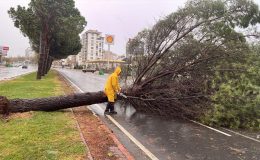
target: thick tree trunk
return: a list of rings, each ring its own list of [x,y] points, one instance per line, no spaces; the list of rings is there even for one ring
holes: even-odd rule
[[[37,79],[41,79],[42,71],[44,56],[43,54],[42,54],[39,55],[38,65],[37,78]]]
[[[50,61],[48,68],[48,72],[50,70],[53,62],[53,58],[51,56]]]
[[[45,76],[49,71],[49,67],[51,62],[50,58],[51,60],[50,56],[48,56],[47,63],[45,71]]]
[[[47,65],[48,57],[48,43],[46,38],[45,36],[44,43],[44,58],[43,63],[42,70],[41,74],[42,72],[42,76],[45,76],[46,69]]]
[[[48,55],[49,54],[45,53],[44,58],[43,66],[42,71],[42,76],[45,76],[47,69]]]
[[[45,70],[44,74],[46,75],[48,72],[49,65],[50,61],[50,56],[48,55],[46,62]]]
[[[54,111],[56,110],[70,108],[75,107],[100,103],[107,102],[107,99],[104,93],[105,92],[99,91],[101,92],[92,92],[75,94],[71,95],[52,97],[47,98],[27,99],[16,99],[8,100],[6,97],[0,96],[0,114],[5,114],[18,112],[37,111]]]
[[[45,74],[47,74],[49,71],[51,67],[52,63],[52,57],[50,56],[48,56],[48,58],[46,70]]]
[[[44,58],[44,53],[43,48],[44,50],[44,44],[42,43],[44,43],[42,32],[40,35],[40,47],[39,52],[38,67],[37,75],[36,79],[41,79],[42,74],[42,70]]]

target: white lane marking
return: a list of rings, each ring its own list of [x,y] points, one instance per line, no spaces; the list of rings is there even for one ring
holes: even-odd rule
[[[225,135],[227,136],[231,136],[231,135],[216,129],[205,125],[195,121],[191,120],[190,121],[197,124],[198,124],[207,128],[215,131]]]
[[[121,130],[133,143],[134,143],[147,155],[150,159],[155,160],[160,160],[154,155],[144,146],[136,139],[125,129],[112,117],[109,115],[106,116]]]
[[[253,138],[239,133],[225,128],[221,128],[223,129],[233,133],[239,135],[243,137],[254,141],[260,143],[260,140],[255,139]]]
[[[133,136],[124,128],[112,117],[109,115],[105,115],[123,132],[133,143],[134,143],[150,158],[153,160],[160,160],[153,154],[143,145]],[[93,104],[96,106],[103,110],[101,106],[97,104]]]
[[[136,139],[125,129],[112,117],[108,115],[107,116],[121,131],[134,143],[150,158],[153,160],[160,160],[153,154],[145,147]],[[83,90],[82,90],[75,84],[70,80],[63,74],[62,74],[67,80],[81,92],[83,92]],[[102,109],[103,110],[101,106],[97,104],[93,104],[96,106]]]

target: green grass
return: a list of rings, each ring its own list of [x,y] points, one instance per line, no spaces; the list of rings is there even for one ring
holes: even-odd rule
[[[55,72],[51,72],[41,80],[36,80],[36,73],[34,73],[20,77],[14,80],[3,83],[0,83],[0,95],[5,96],[9,98],[30,98],[45,97],[64,94],[63,93],[61,89],[59,82],[56,77]]]
[[[81,141],[76,125],[76,123],[70,112],[31,112],[25,116],[20,116],[20,118],[11,118],[8,122],[0,121],[0,160],[15,160],[26,159],[31,160],[38,159],[36,160],[53,159],[81,159],[86,153],[84,145]],[[8,82],[0,83],[0,95],[10,98],[28,98],[45,97],[63,94],[62,86],[58,80],[55,72],[51,72],[41,80],[35,80],[36,75],[35,73],[24,76]]]

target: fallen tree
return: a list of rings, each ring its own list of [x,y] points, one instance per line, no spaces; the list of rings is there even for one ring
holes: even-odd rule
[[[129,64],[123,71],[126,84],[124,92],[129,97],[125,100],[133,105],[137,111],[162,115],[166,116],[178,116],[192,118],[196,118],[205,113],[212,106],[212,100],[211,96],[218,91],[222,81],[214,81],[216,72],[223,76],[227,72],[233,73],[246,72],[245,68],[236,65],[236,62],[243,63],[248,52],[248,48],[247,37],[258,37],[258,32],[240,32],[244,29],[249,29],[260,22],[260,16],[258,6],[251,1],[245,0],[238,1],[230,0],[195,0],[188,1],[185,7],[157,22],[152,29],[147,29],[141,32],[129,42],[128,48],[129,56],[128,60]],[[41,107],[41,100],[34,103],[28,103],[34,100],[23,100],[19,103],[13,103],[17,100],[10,100],[8,107],[2,107],[2,110],[12,112],[16,111],[42,110],[51,111],[75,106],[106,102],[100,94],[90,93],[84,103],[76,103],[82,99],[65,99],[64,104],[60,98],[55,99],[54,103],[46,99],[42,109],[36,109]],[[24,107],[20,110],[18,108],[19,104]],[[133,82],[128,82],[130,77]],[[85,99],[83,93],[82,101]],[[26,101],[28,105],[23,105]]]
[[[10,113],[22,112],[33,111],[54,111],[56,110],[69,108],[93,104],[106,102],[107,100],[106,96],[105,96],[104,92],[101,91],[99,92],[79,93],[77,94],[61,96],[44,98],[28,99],[16,99],[8,100],[6,97],[0,96],[0,114],[4,114],[7,115]]]
[[[259,37],[257,30],[251,29],[252,32],[246,32],[253,26],[260,22],[260,16],[258,7],[254,2],[246,0],[237,1],[231,0],[191,0],[186,3],[185,7],[175,12],[160,20],[150,29],[145,29],[128,42],[128,61],[129,65],[124,69],[127,94],[133,97],[126,100],[131,104],[139,111],[173,117],[178,116],[192,118],[198,118],[211,108],[213,103],[212,96],[219,90],[219,86],[226,80],[215,82],[215,78],[218,74],[223,76],[227,73],[235,75],[246,72],[247,68],[237,65],[245,62],[249,51],[249,47],[247,39],[253,37]]]

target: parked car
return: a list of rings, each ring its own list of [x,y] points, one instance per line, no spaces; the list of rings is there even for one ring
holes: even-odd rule
[[[91,72],[93,73],[97,70],[93,69],[82,69],[82,72],[86,73],[87,72]]]
[[[29,67],[27,65],[23,65],[22,68],[23,69],[27,69]]]

